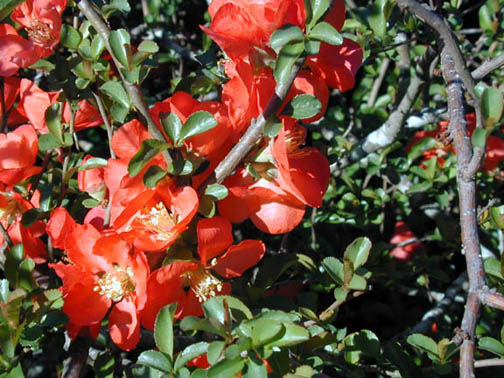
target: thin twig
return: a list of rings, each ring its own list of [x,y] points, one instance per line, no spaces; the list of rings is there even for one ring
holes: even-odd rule
[[[483,304],[484,304],[502,311],[504,311],[504,296],[500,293],[487,290],[484,290],[480,292],[480,298]]]
[[[498,366],[504,366],[504,359],[500,359],[494,358],[496,359],[487,359],[475,361],[475,368],[480,368]]]
[[[103,103],[101,100],[100,96],[93,92],[93,95],[95,99],[101,116],[103,120],[106,127],[109,146],[109,149],[110,155],[112,159],[116,159],[116,156],[111,144],[112,140],[113,132],[112,126],[111,126],[104,108]]]
[[[0,223],[0,232],[1,232],[3,236],[5,241],[9,247],[12,247],[13,245],[12,241],[9,235],[7,230],[5,228],[1,222]]]
[[[382,84],[387,72],[388,68],[390,64],[390,60],[388,57],[384,57],[381,63],[379,74],[376,80],[374,81],[370,96],[368,100],[367,104],[369,107],[373,107],[377,98]]]
[[[500,54],[500,55],[490,60],[486,61],[479,66],[479,67],[472,71],[471,76],[476,80],[480,80],[482,79],[493,71],[499,68],[503,65],[504,65],[504,54]]]
[[[131,101],[146,123],[149,133],[153,138],[164,141],[164,138],[151,116],[140,89],[139,85],[128,82],[124,77],[121,70],[126,68],[114,56],[109,41],[110,30],[103,20],[88,0],[80,0],[78,7],[101,37],[116,66],[117,67],[123,83],[129,95]],[[163,155],[168,165],[171,165],[172,160],[168,152],[164,150]]]

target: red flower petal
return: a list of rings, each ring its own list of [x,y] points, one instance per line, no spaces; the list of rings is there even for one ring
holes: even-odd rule
[[[124,299],[116,304],[112,309],[109,316],[109,330],[112,341],[119,347],[125,351],[129,351],[135,348],[140,338],[140,325],[135,305],[130,299]]]
[[[244,240],[238,244],[231,246],[225,254],[218,258],[217,263],[212,269],[214,270],[222,276],[226,278],[232,278],[241,276],[244,271],[256,265],[262,258],[266,250],[264,243],[257,240]]]
[[[232,226],[229,220],[218,216],[211,218],[201,219],[197,225],[198,251],[202,263],[205,267],[210,260],[222,252],[233,243]]]

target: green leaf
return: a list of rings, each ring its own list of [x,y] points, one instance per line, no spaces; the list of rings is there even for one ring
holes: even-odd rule
[[[226,359],[219,362],[218,364],[214,365],[208,369],[207,378],[225,378],[234,377],[237,373],[241,372],[244,367],[245,363],[243,359],[239,358],[240,359],[228,360]]]
[[[432,361],[437,362],[439,361],[438,349],[437,344],[433,339],[422,334],[412,334],[407,338],[407,342],[411,345],[418,348],[423,351],[427,353],[428,356]]]
[[[170,147],[168,144],[158,140],[152,139],[147,139],[142,142],[140,150],[132,157],[128,166],[128,172],[131,177],[135,177],[155,156],[164,151]]]
[[[502,343],[495,339],[490,337],[483,337],[479,340],[478,344],[479,348],[488,351],[497,355],[501,358],[504,358],[504,346]]]
[[[138,51],[141,51],[150,54],[154,54],[158,52],[159,50],[159,46],[153,41],[147,40],[143,40],[138,47]]]
[[[61,108],[59,103],[55,103],[57,104],[53,104],[46,109],[45,116],[46,123],[52,135],[57,139],[59,143],[63,144],[63,126],[61,122]]]
[[[309,33],[309,38],[315,40],[325,42],[332,45],[341,45],[343,42],[343,38],[339,32],[331,25],[325,22],[321,22],[316,25]]]
[[[228,190],[226,186],[219,184],[212,184],[207,186],[204,193],[205,195],[213,197],[216,200],[221,200],[227,197],[228,195]]]
[[[363,291],[367,289],[367,282],[365,278],[357,274],[354,274],[347,285],[348,289]]]
[[[9,15],[15,7],[24,2],[26,0],[0,0],[0,22],[4,19],[9,16]]]
[[[83,171],[91,169],[100,168],[107,166],[108,161],[105,159],[97,157],[96,157],[88,159],[83,165],[79,166],[78,171]]]
[[[375,34],[377,36],[382,39],[385,35],[387,31],[387,27],[386,26],[387,22],[386,15],[386,8],[388,0],[375,0],[371,8],[371,11],[369,17],[369,23],[371,28]]]
[[[271,35],[270,40],[270,44],[272,49],[276,50],[291,42],[303,41],[304,35],[302,31],[298,26],[287,25],[277,30]]]
[[[497,227],[504,230],[504,205],[500,206],[490,208],[490,217]]]
[[[268,120],[267,120],[264,126],[264,135],[270,138],[272,138],[278,135],[282,127],[282,123],[280,122],[272,122]]]
[[[352,242],[346,249],[344,253],[344,257],[350,260],[353,264],[354,271],[356,270],[361,266],[365,264],[369,256],[370,251],[372,246],[371,241],[366,237],[359,237]]]
[[[243,378],[267,378],[268,374],[267,373],[267,368],[263,361],[255,357],[249,356],[249,357],[246,363],[245,370],[243,373]]]
[[[309,24],[309,28],[313,27],[325,13],[328,9],[330,4],[330,0],[310,0],[311,7],[312,17]]]
[[[184,124],[180,133],[180,141],[183,141],[189,138],[200,134],[212,129],[212,128],[216,127],[218,123],[212,115],[212,114],[206,111],[198,111],[190,115]]]
[[[143,177],[143,182],[146,187],[152,188],[156,186],[163,178],[167,176],[168,172],[164,170],[158,166],[152,165],[154,166],[149,167],[145,173]]]
[[[38,208],[32,208],[23,213],[22,220],[22,225],[25,227],[29,227],[33,225],[37,220],[44,218],[44,216],[48,215],[48,212],[46,212]]]
[[[488,4],[483,4],[479,9],[478,14],[480,27],[486,32],[488,33],[495,34],[497,28],[495,23],[494,22],[494,16],[487,5]]]
[[[71,26],[67,24],[63,24],[61,27],[60,39],[60,43],[64,46],[73,50],[77,50],[82,39],[80,33],[76,29]]]
[[[127,116],[129,112],[129,107],[125,107],[118,103],[115,103],[111,108],[111,114],[115,121],[120,122],[120,123],[124,122],[124,121]]]
[[[161,124],[165,133],[171,140],[174,145],[178,147],[182,128],[182,123],[179,117],[174,113],[169,113],[169,114],[161,117]]]
[[[177,307],[177,303],[173,303],[165,306],[160,310],[156,318],[154,329],[154,334],[156,345],[160,351],[168,355],[172,360],[173,356],[174,337],[173,334],[173,321],[175,312]]]
[[[304,42],[296,42],[298,43],[288,44],[282,47],[280,51],[275,65],[274,74],[275,79],[277,83],[285,83],[290,75],[294,65],[299,57],[300,57],[304,50]]]
[[[113,12],[118,11],[122,12],[123,13],[129,13],[131,10],[128,0],[111,0],[109,4],[105,4],[101,9],[102,13],[105,18],[108,18]]]
[[[108,81],[100,87],[100,90],[107,95],[124,108],[129,109],[130,103],[129,97],[123,86],[121,82],[115,81]]]
[[[90,46],[90,54],[94,59],[95,61],[98,60],[105,48],[105,44],[103,40],[100,35],[96,34],[98,35],[94,36]]]
[[[319,41],[307,39],[305,39],[304,42],[304,46],[306,54],[309,55],[315,56],[316,55],[319,53],[320,49],[321,42]]]
[[[429,137],[424,137],[426,138],[422,138],[419,142],[414,145],[408,153],[407,159],[408,161],[408,165],[411,165],[415,159],[416,160],[419,157],[425,152],[430,150],[436,147],[437,143],[436,139]]]
[[[24,250],[22,244],[17,244],[10,248],[7,254],[5,264],[5,276],[8,280],[12,287],[17,288],[18,274],[18,270],[20,265],[24,258]]]
[[[172,365],[168,356],[161,352],[154,350],[148,350],[143,352],[142,352],[138,358],[137,363],[143,365],[150,367],[165,373],[170,373],[172,370]]]
[[[177,357],[174,366],[174,370],[177,371],[182,367],[186,365],[187,363],[195,358],[207,353],[208,347],[208,342],[199,342],[186,347]]]
[[[43,152],[57,148],[62,146],[60,145],[62,145],[53,134],[41,134],[38,141],[39,150]]]
[[[284,323],[285,332],[281,338],[270,343],[267,344],[270,346],[274,346],[283,347],[292,346],[304,342],[310,338],[309,332],[303,327],[290,323]]]
[[[481,98],[481,106],[482,116],[485,123],[485,127],[490,130],[501,118],[503,112],[504,106],[503,98],[502,94],[498,89],[491,87],[487,87],[483,92]]]
[[[104,352],[99,354],[95,360],[94,364],[93,369],[97,378],[114,378],[114,372],[115,362],[114,358],[112,354],[108,352]]]
[[[322,106],[321,102],[314,96],[309,94],[301,94],[293,98],[286,109],[286,110],[293,118],[298,119],[307,119],[312,117],[320,113]]]
[[[485,146],[487,137],[487,132],[486,130],[481,128],[476,128],[478,129],[475,129],[472,135],[471,139],[473,147],[483,148]]]
[[[208,362],[212,365],[213,365],[218,361],[222,354],[226,345],[226,343],[222,341],[214,341],[209,345],[207,355]]]
[[[10,292],[9,287],[9,283],[7,279],[1,279],[0,282],[0,299],[3,303],[7,303]]]
[[[110,32],[109,38],[109,42],[112,54],[124,67],[129,67],[129,59],[130,55],[129,50],[130,40],[130,36],[127,30],[123,29],[118,29]]]
[[[232,315],[239,315],[243,319],[245,318],[250,319],[253,317],[251,312],[245,304],[236,298],[229,296],[215,296],[206,301],[202,306],[206,317],[216,319],[219,323],[224,324],[225,320],[225,309],[223,303],[225,300],[228,308],[236,310]]]
[[[321,263],[324,269],[335,282],[339,285],[343,285],[344,279],[344,274],[343,263],[335,257],[330,256],[323,259]]]
[[[258,347],[268,343],[277,339],[282,336],[285,332],[285,327],[279,322],[274,320],[268,319],[263,319],[265,320],[260,320],[253,323],[252,333],[251,336],[254,347]]]

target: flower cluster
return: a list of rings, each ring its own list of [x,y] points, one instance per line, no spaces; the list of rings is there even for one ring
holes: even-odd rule
[[[99,203],[86,212],[81,225],[70,214],[61,198],[48,212],[47,220],[37,220],[28,227],[23,227],[22,215],[31,209],[40,208],[38,191],[30,188],[45,167],[36,166],[39,136],[54,132],[46,114],[56,112],[66,133],[101,125],[106,121],[89,101],[82,99],[77,107],[60,103],[61,92],[45,92],[30,80],[12,76],[53,52],[58,43],[66,1],[27,0],[13,11],[11,19],[20,25],[25,38],[8,23],[0,27],[0,74],[3,78],[3,99],[1,111],[6,133],[0,134],[0,220],[13,243],[23,243],[27,255],[37,263],[46,262],[46,247],[39,237],[45,234],[50,238],[52,248],[61,251],[62,259],[48,264],[62,281],[63,310],[69,317],[68,332],[75,338],[82,330],[96,336],[106,316],[111,340],[124,351],[134,349],[139,340],[141,326],[153,330],[156,314],[166,304],[177,303],[175,318],[202,314],[201,304],[211,297],[232,292],[231,281],[259,262],[267,251],[263,241],[256,240],[234,241],[232,224],[249,219],[261,231],[272,234],[288,233],[302,221],[306,206],[319,207],[329,183],[329,162],[322,152],[311,146],[305,146],[307,131],[300,121],[282,112],[297,95],[316,96],[321,105],[319,112],[302,120],[307,123],[320,119],[326,111],[330,88],[345,91],[354,85],[354,76],[362,61],[362,50],[356,42],[344,38],[340,44],[321,42],[317,52],[306,56],[301,69],[274,118],[279,132],[263,137],[224,183],[228,196],[221,198],[210,215],[202,210],[205,181],[241,137],[253,120],[259,117],[275,92],[274,64],[280,53],[271,47],[272,33],[287,26],[295,26],[305,33],[306,14],[303,0],[279,1],[214,0],[210,6],[211,25],[202,28],[225,52],[224,69],[229,80],[223,84],[220,100],[200,102],[183,91],[151,106],[150,115],[157,126],[172,159],[200,166],[185,175],[175,174],[175,163],[168,163],[161,150],[149,158],[135,175],[131,171],[132,164],[153,137],[140,120],[130,120],[115,130],[109,144],[114,157],[93,165],[96,157],[88,155],[81,158],[80,169],[76,168],[78,189]],[[336,0],[323,21],[336,31],[342,30],[345,14],[344,0]],[[211,115],[213,126],[195,134],[187,128],[197,114]],[[164,172],[153,185],[147,185],[145,178],[149,170]],[[71,153],[69,145],[52,149],[60,156]],[[25,192],[22,196],[13,187],[24,185]]]

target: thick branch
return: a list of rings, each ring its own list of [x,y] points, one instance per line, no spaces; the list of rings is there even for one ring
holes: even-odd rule
[[[483,262],[481,258],[476,209],[476,191],[475,176],[467,177],[467,169],[471,162],[473,151],[472,144],[467,132],[463,100],[462,82],[450,49],[446,46],[441,53],[441,61],[443,73],[447,86],[450,121],[449,130],[454,142],[457,153],[457,183],[459,199],[459,207],[461,230],[462,251],[465,255],[469,284],[469,291],[461,327],[464,334],[464,338],[460,354],[460,376],[467,378],[474,377],[474,352],[475,348],[474,333],[481,305],[479,294],[484,286],[484,277]]]
[[[456,70],[468,92],[471,94],[476,115],[476,126],[483,129],[483,123],[479,99],[475,94],[474,88],[475,84],[474,80],[468,69],[463,55],[460,50],[454,34],[443,18],[437,13],[425,7],[414,0],[398,0],[398,5],[403,8],[407,8],[416,16],[420,18],[439,34],[444,44],[444,48],[449,52],[452,57],[454,64]],[[468,163],[468,167],[466,173],[467,178],[473,176],[478,170],[484,155],[485,147],[477,147],[471,161]]]
[[[208,185],[214,183],[220,183],[233,172],[238,165],[246,156],[262,137],[264,128],[268,119],[276,113],[284,101],[291,86],[299,71],[303,65],[305,59],[300,59],[294,66],[288,78],[285,83],[280,83],[276,85],[274,93],[270,99],[263,113],[252,123],[239,141],[219,164],[212,175],[205,182],[201,187],[201,191]]]
[[[358,161],[371,153],[389,145],[395,140],[417,98],[424,83],[429,65],[437,53],[430,47],[423,56],[417,68],[417,74],[412,79],[404,96],[401,100],[396,110],[392,112],[386,122],[376,130],[369,134],[360,144],[358,148],[351,152],[348,161],[342,161],[339,167],[341,168],[352,162]]]
[[[89,0],[81,0],[78,5],[80,10],[93,26],[102,39],[115,64],[118,69],[120,76],[132,103],[143,118],[147,124],[149,134],[155,139],[164,140],[164,137],[157,127],[151,116],[148,108],[145,102],[139,86],[137,84],[129,83],[124,77],[121,71],[121,68],[126,68],[115,58],[110,46],[109,39],[110,30],[101,17],[96,11]],[[172,160],[169,154],[165,151],[163,155],[168,164],[170,164]]]

